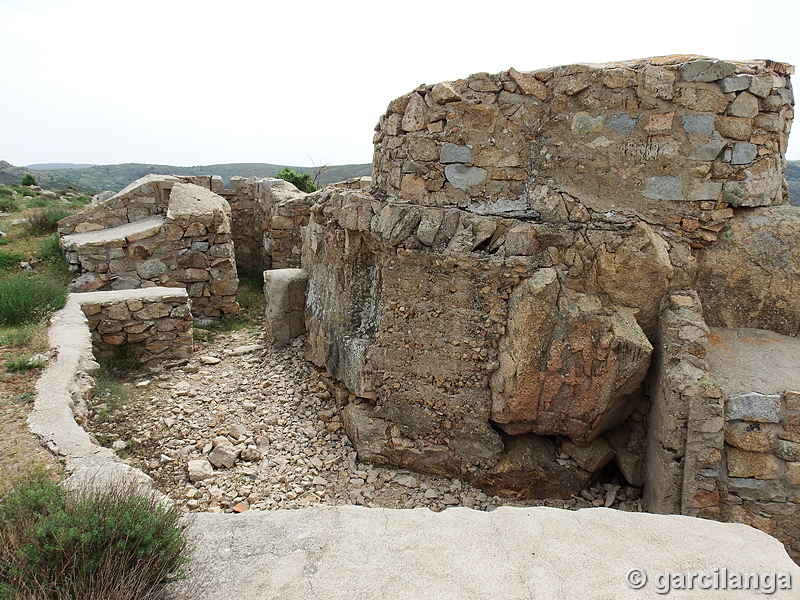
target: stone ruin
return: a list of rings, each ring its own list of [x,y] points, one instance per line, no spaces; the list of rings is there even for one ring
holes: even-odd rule
[[[730,62],[695,56],[674,56],[599,65],[581,64],[529,72],[480,73],[458,81],[423,86],[391,102],[376,128],[372,188],[359,181],[335,185],[307,196],[275,180],[235,180],[226,191],[218,178],[153,177],[138,181],[118,195],[62,223],[63,242],[81,290],[153,286],[186,287],[195,318],[235,313],[236,266],[265,269],[268,331],[279,344],[307,331],[308,358],[337,381],[332,391],[360,461],[465,479],[488,491],[522,498],[569,497],[596,481],[615,476],[643,489],[648,510],[748,523],[780,538],[796,559],[800,554],[800,346],[799,270],[800,212],[788,205],[784,156],[793,115],[792,66],[771,61]]]
[[[304,240],[303,265],[308,275],[306,313],[309,358],[340,381],[335,395],[348,433],[362,461],[463,478],[491,492],[522,497],[570,497],[595,480],[615,474],[644,489],[650,510],[748,522],[778,536],[800,556],[798,398],[800,371],[796,363],[780,377],[754,377],[782,367],[760,361],[758,351],[730,352],[724,362],[740,375],[736,383],[720,376],[719,355],[760,329],[786,358],[796,352],[800,318],[799,270],[800,213],[788,204],[784,158],[793,112],[790,66],[770,61],[728,62],[691,55],[604,64],[580,64],[528,72],[479,73],[462,80],[423,86],[391,102],[376,128],[372,191],[329,188],[315,195]]]

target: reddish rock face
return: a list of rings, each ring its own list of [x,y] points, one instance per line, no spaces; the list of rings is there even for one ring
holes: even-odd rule
[[[509,300],[509,320],[506,334],[500,342],[500,367],[492,376],[493,400],[492,419],[508,433],[515,434],[531,432],[543,435],[565,435],[575,442],[584,443],[622,422],[634,408],[636,397],[634,393],[640,386],[649,365],[652,347],[630,312],[603,306],[598,297],[560,288],[555,269],[543,269],[515,289]]]

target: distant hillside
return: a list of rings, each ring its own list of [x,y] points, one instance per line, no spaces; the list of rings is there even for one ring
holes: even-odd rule
[[[67,169],[78,169],[92,167],[96,165],[94,164],[63,163],[42,163],[36,164],[26,165],[26,168],[34,170],[44,170]]]
[[[119,191],[133,181],[148,174],[203,175],[219,175],[228,186],[231,176],[252,177],[266,177],[273,176],[287,165],[279,165],[263,163],[238,163],[185,167],[165,165],[131,163],[116,165],[98,165],[80,168],[36,169],[14,166],[4,161],[0,161],[0,184],[18,184],[25,173],[32,173],[43,188],[50,189],[61,189],[72,187],[83,193],[91,194],[106,190]],[[371,164],[357,164],[355,165],[333,165],[325,168],[318,182],[324,185],[371,174]],[[301,173],[308,173],[313,177],[317,174],[318,168],[289,166],[295,171]]]

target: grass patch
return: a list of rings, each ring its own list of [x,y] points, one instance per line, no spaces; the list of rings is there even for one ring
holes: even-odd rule
[[[19,326],[0,329],[0,346],[11,347],[21,347],[28,346],[33,343],[36,333],[35,326],[28,324]]]
[[[10,196],[0,196],[0,212],[11,213],[16,212],[20,210],[20,206],[18,201],[14,197]]]
[[[32,358],[25,356],[8,358],[5,362],[6,370],[9,372],[24,372],[36,369],[41,368],[41,365],[30,359]]]
[[[17,267],[20,261],[24,260],[25,255],[17,252],[0,251],[0,270],[9,270]]]
[[[40,321],[51,312],[64,306],[68,294],[66,288],[51,279],[38,275],[10,275],[0,279],[0,325],[7,326],[12,326]]]
[[[247,322],[248,313],[255,311],[263,311],[265,304],[263,289],[264,284],[263,271],[259,269],[243,269],[238,272],[239,282],[239,286],[237,294],[237,301]]]
[[[51,481],[43,471],[36,471],[23,480],[0,500],[0,600],[147,600],[157,598],[159,588],[179,577],[190,553],[179,511],[159,504],[156,499],[140,495],[132,485],[88,486],[77,493],[70,493]]]

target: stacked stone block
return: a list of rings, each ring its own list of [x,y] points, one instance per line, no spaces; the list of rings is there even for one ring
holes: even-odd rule
[[[800,427],[800,391],[787,391],[782,394],[764,394],[753,391],[726,399],[725,454],[722,477],[728,491],[723,500],[723,516],[726,520],[747,523],[775,536],[786,544],[791,554],[796,558],[800,556]]]
[[[719,518],[719,471],[724,433],[723,393],[713,378],[707,359],[709,330],[703,318],[702,307],[696,291],[685,290],[671,293],[663,299],[655,364],[650,389],[650,411],[648,417],[648,442],[645,469],[645,503],[650,511],[666,514],[682,514],[712,518]]]
[[[144,364],[154,365],[166,360],[185,359],[193,352],[191,303],[185,289],[155,287],[147,289],[71,294],[71,298],[77,301],[87,319],[92,338],[93,354],[99,360],[118,357],[124,352],[138,359]]]

